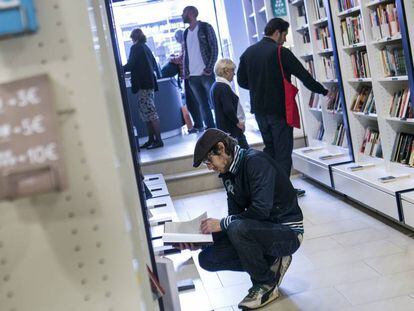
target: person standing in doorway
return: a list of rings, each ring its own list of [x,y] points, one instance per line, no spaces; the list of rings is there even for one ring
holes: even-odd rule
[[[265,35],[262,40],[248,48],[241,56],[237,76],[240,87],[250,90],[251,113],[255,115],[265,146],[264,151],[283,167],[286,174],[290,176],[292,164],[293,138],[293,128],[287,124],[286,119],[283,79],[278,58],[278,48],[284,44],[288,31],[289,23],[280,18],[272,18],[265,27]],[[289,49],[281,47],[281,60],[285,77],[290,81],[292,75],[296,76],[310,91],[327,96],[328,90],[316,81]],[[301,196],[305,194],[304,190],[296,189],[297,196]]]
[[[218,42],[213,28],[210,24],[197,20],[198,14],[197,8],[193,6],[188,6],[183,9],[182,18],[184,23],[188,23],[189,27],[184,32],[184,66],[185,78],[188,79],[188,83],[193,95],[195,105],[188,107],[194,121],[194,127],[198,132],[204,131],[203,118],[206,128],[214,128],[215,124],[209,99],[209,92],[211,87],[214,82],[214,76],[213,71],[218,55]]]
[[[157,78],[155,72],[160,76],[159,69],[155,59],[151,51],[146,44],[146,37],[142,31],[143,30],[137,28],[132,31],[130,36],[133,42],[130,52],[127,64],[123,66],[124,72],[131,72],[131,79],[132,93],[137,93],[140,116],[142,120],[146,123],[148,134],[148,141],[139,147],[142,148],[153,149],[163,147],[163,142],[161,138],[160,123],[159,117],[154,102],[154,92],[158,90]]]

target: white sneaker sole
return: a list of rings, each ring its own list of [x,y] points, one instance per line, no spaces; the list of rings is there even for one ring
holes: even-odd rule
[[[277,291],[277,293],[275,293],[264,303],[259,306],[255,307],[242,306],[238,306],[239,309],[244,310],[255,310],[263,307],[267,305],[275,300],[280,297],[279,291],[277,286],[274,290],[275,291]]]

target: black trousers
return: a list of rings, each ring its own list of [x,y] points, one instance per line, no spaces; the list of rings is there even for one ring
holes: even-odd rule
[[[292,255],[299,248],[300,244],[297,233],[285,225],[277,224],[266,221],[261,221],[250,219],[240,219],[230,223],[226,232],[220,232],[213,235],[214,239],[214,244],[204,249],[199,255],[199,263],[202,268],[208,271],[219,271],[223,270],[240,271],[246,271],[250,276],[253,283],[274,285],[276,275],[269,269],[277,257]]]
[[[255,113],[255,117],[260,130],[265,147],[264,152],[270,155],[279,165],[283,167],[287,174],[287,176],[290,176],[292,165],[293,137],[293,128],[287,125],[286,120],[276,119],[276,116],[271,114],[265,115]]]

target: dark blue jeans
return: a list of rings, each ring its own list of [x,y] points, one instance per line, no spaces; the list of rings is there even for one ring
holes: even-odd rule
[[[193,107],[194,115],[198,118],[200,110],[204,121],[206,128],[216,128],[215,123],[213,117],[212,110],[209,97],[211,87],[214,82],[214,76],[208,76],[204,75],[202,76],[190,76],[188,79],[189,85],[193,95],[194,95],[194,99],[197,104]],[[198,120],[194,120],[194,123],[199,123]]]
[[[287,176],[290,176],[292,164],[293,138],[293,128],[287,125],[286,120],[276,119],[276,115],[264,115],[255,113],[255,117],[260,130],[265,147],[264,152],[270,155],[279,165],[283,167],[287,174]]]
[[[184,82],[186,105],[189,111],[194,123],[193,126],[196,128],[202,128],[203,126],[203,119],[202,119],[200,110],[189,85],[189,83],[188,79],[185,79]]]
[[[199,263],[202,268],[209,271],[231,270],[232,271],[246,271],[250,276],[253,284],[275,284],[275,274],[269,269],[276,258],[293,254],[299,248],[300,244],[296,233],[288,227],[283,225],[249,219],[244,219],[231,222],[226,232],[221,232],[214,235],[214,244],[205,248],[199,255]]]

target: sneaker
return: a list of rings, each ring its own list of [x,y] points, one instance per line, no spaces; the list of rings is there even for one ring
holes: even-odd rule
[[[271,302],[279,297],[278,287],[275,285],[271,286],[271,285],[260,284],[262,285],[257,284],[252,286],[249,290],[248,295],[238,304],[238,308],[245,310],[250,310],[259,308],[264,306]]]
[[[153,144],[153,141],[148,141],[139,147],[142,149],[143,149],[147,148]]]
[[[199,128],[194,127],[187,132],[190,134],[200,133],[204,131],[204,128],[203,127]]]
[[[297,197],[301,197],[305,195],[306,193],[306,191],[302,189],[295,188],[294,190],[295,190]]]
[[[277,286],[281,286],[280,285],[285,274],[290,265],[292,260],[292,256],[284,256],[276,259],[270,268],[276,275],[276,280]]]

